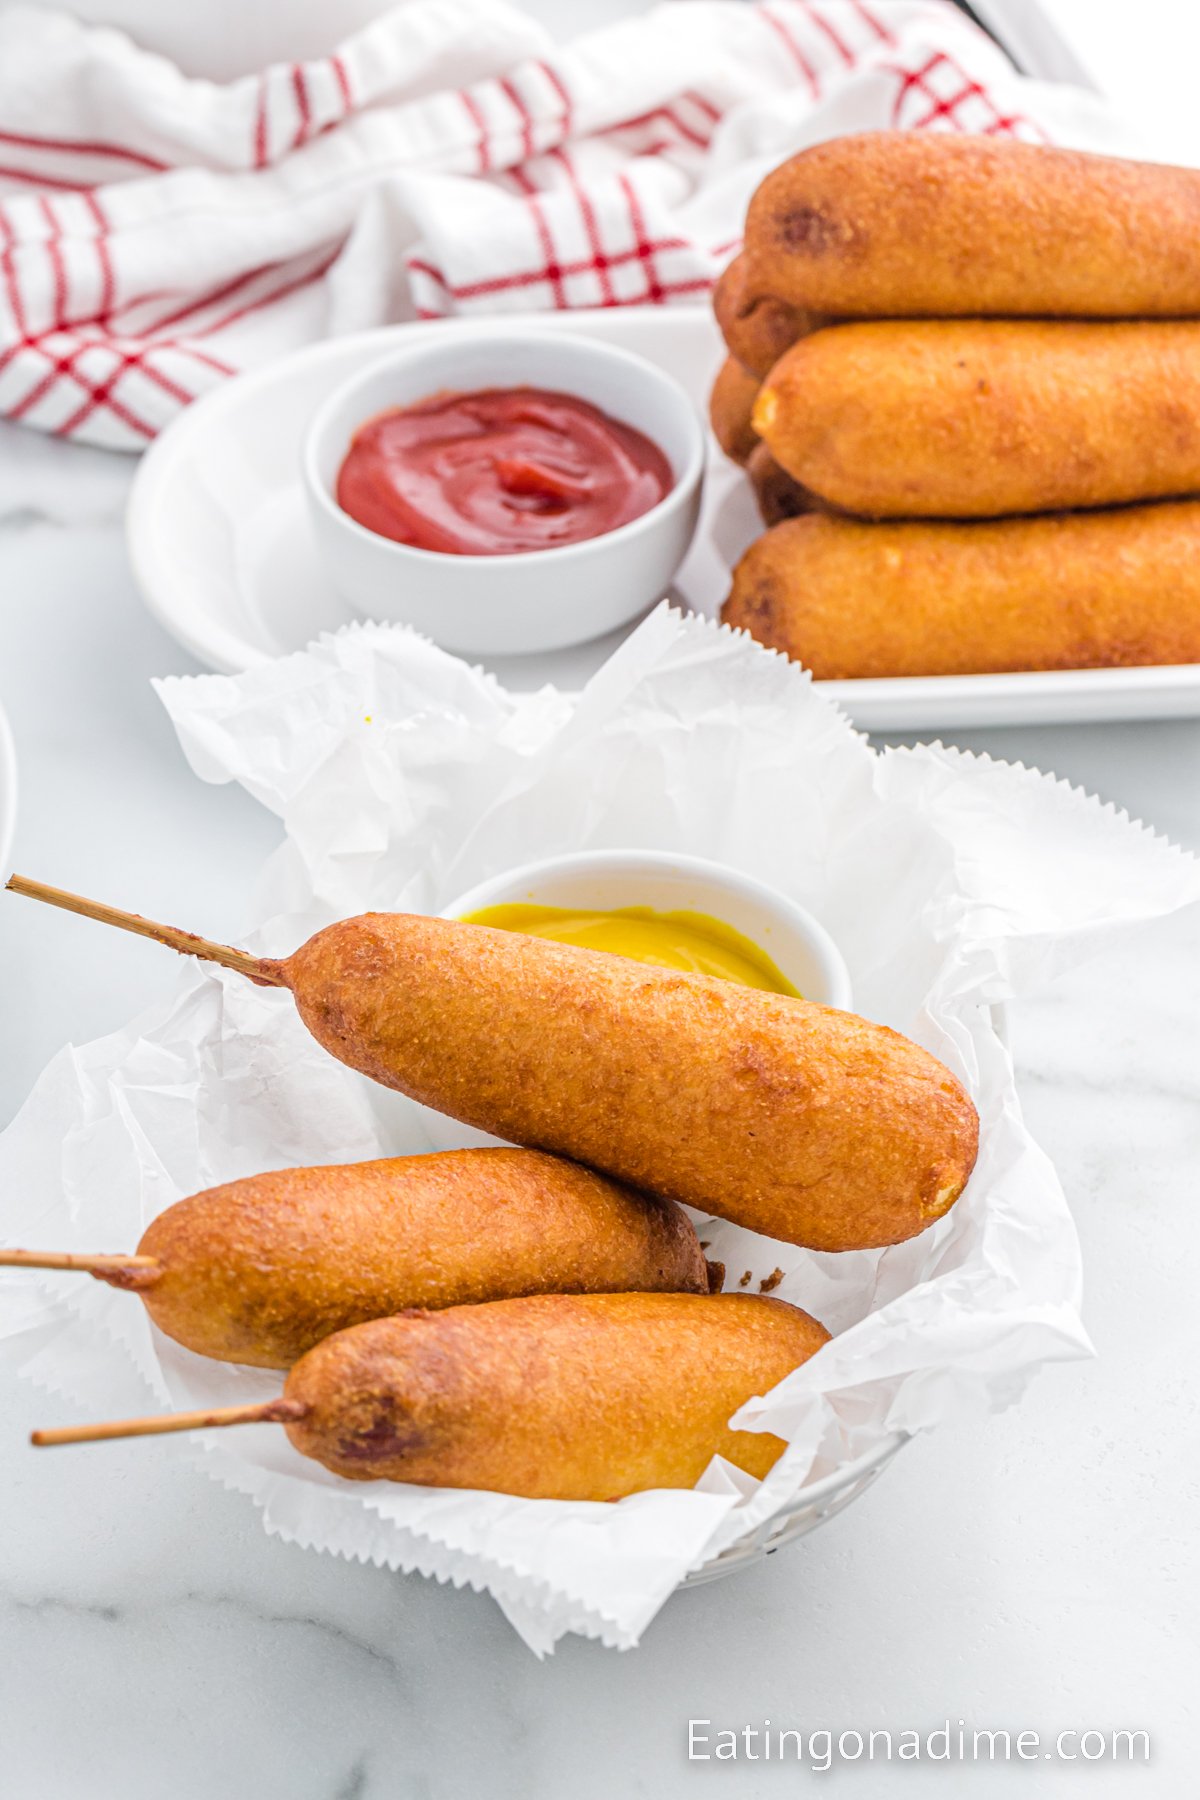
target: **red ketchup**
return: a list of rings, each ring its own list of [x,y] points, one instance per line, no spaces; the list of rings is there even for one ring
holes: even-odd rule
[[[341,508],[360,524],[385,537],[426,550],[461,555],[504,555],[558,547],[608,533],[648,512],[670,491],[674,481],[668,459],[650,439],[580,398],[562,393],[522,387],[433,395],[410,406],[385,412],[359,427],[337,477],[336,498]]]

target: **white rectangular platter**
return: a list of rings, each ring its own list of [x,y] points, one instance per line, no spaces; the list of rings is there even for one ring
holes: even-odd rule
[[[333,386],[413,333],[486,334],[490,325],[454,321],[396,326],[310,347],[223,387],[189,409],[147,452],[133,487],[128,514],[128,540],[134,571],[149,607],[173,636],[211,669],[236,671],[300,647],[324,631],[338,629],[354,616],[325,580],[316,559],[299,479],[300,442],[309,417]],[[1200,716],[1200,665],[832,682],[823,687],[864,730],[925,733],[955,727]],[[536,315],[537,330],[591,336],[638,353],[679,379],[703,406],[724,349],[708,307],[629,308]],[[763,527],[743,475],[712,445],[698,536],[674,584],[676,600],[714,619],[728,591],[730,566]],[[621,640],[619,635],[552,655],[491,659],[490,667],[512,689],[582,686]]]

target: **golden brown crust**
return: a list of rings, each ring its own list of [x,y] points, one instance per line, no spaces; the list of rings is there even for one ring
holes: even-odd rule
[[[831,139],[802,152],[766,177],[750,202],[738,291],[739,311],[765,301],[839,318],[972,315],[1108,317],[1188,317],[1200,313],[1200,172],[977,136],[920,132],[879,132]]]
[[[226,1184],[176,1203],[149,1225],[138,1250],[159,1260],[163,1272],[143,1296],[158,1328],[201,1355],[258,1366],[288,1367],[326,1335],[408,1307],[436,1308],[546,1291],[588,1292],[633,1289],[708,1292],[708,1271],[693,1228],[684,1211],[604,1179],[586,1168],[530,1150],[484,1148],[339,1166],[279,1171]]]
[[[637,1187],[691,1204],[777,1237],[827,1250],[879,1246],[909,1238],[949,1209],[975,1162],[978,1122],[969,1098],[944,1065],[900,1035],[850,1014],[707,977],[677,973],[516,933],[420,916],[371,914],[329,926],[282,965],[307,1027],[332,1054],[376,1080],[499,1137],[575,1157]]]
[[[709,400],[709,415],[711,427],[720,447],[733,461],[744,464],[759,440],[751,424],[751,415],[759,387],[759,379],[730,356],[725,359],[715,379]]]
[[[605,1501],[650,1488],[694,1486],[715,1453],[760,1478],[776,1462],[784,1444],[771,1434],[730,1431],[727,1421],[742,1403],[767,1391],[828,1341],[828,1333],[807,1314],[783,1302],[751,1296],[595,1295],[582,1297],[544,1296],[377,1321],[326,1340],[292,1370],[284,1392],[308,1411],[286,1430],[296,1448],[342,1477],[499,1491],[527,1497]]]
[[[778,361],[760,394],[753,420],[772,456],[794,477],[839,509],[874,517],[994,517],[1182,496],[1200,491],[1200,321],[1097,322],[969,320],[867,322],[833,327],[804,338]]]
[[[766,292],[751,297],[746,288],[747,265],[743,257],[737,257],[726,269],[714,288],[713,303],[716,319],[732,358],[748,371],[761,379],[767,375],[777,358],[805,333],[826,322]]]
[[[746,469],[761,516],[768,526],[808,513],[822,503],[779,464],[766,444],[760,442],[747,462]]]
[[[750,547],[737,565],[721,618],[808,666],[819,680],[1200,662],[1200,502],[1167,502],[1125,509],[978,522],[868,522],[817,514],[776,526]]]

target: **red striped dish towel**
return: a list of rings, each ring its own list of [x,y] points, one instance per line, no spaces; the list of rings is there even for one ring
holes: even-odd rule
[[[327,335],[399,320],[490,311],[676,303],[701,299],[735,250],[747,198],[766,169],[802,144],[843,131],[894,126],[1043,138],[1036,97],[991,41],[944,0],[678,0],[563,46],[503,0],[409,0],[317,62],[279,66],[224,86],[191,79],[115,32],[86,28],[64,15],[14,8],[0,14],[0,415],[64,438],[138,451],[189,402],[238,371]]]

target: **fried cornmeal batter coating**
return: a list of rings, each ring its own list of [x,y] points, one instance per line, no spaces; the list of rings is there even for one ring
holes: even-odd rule
[[[767,374],[780,355],[805,333],[827,322],[766,293],[751,295],[746,288],[747,263],[742,255],[730,263],[716,284],[713,294],[714,313],[730,355],[746,369],[762,378]]]
[[[681,1208],[619,1186],[578,1165],[528,1149],[481,1148],[344,1165],[276,1171],[228,1183],[181,1200],[151,1222],[137,1250],[159,1262],[159,1272],[136,1286],[160,1330],[199,1354],[249,1365],[285,1368],[332,1332],[409,1307],[436,1308],[547,1291],[708,1290],[708,1272],[693,1226]]]
[[[1184,317],[1200,315],[1200,171],[983,137],[929,132],[882,132],[835,138],[799,153],[765,178],[750,203],[736,304],[744,311],[766,301],[836,318],[972,315],[1109,317]]]
[[[730,355],[725,359],[714,381],[709,400],[709,417],[712,430],[721,448],[730,459],[744,465],[759,441],[751,422],[751,414],[759,389],[759,378],[747,370]]]
[[[626,1295],[549,1295],[380,1320],[328,1338],[290,1372],[284,1396],[306,1411],[286,1428],[295,1448],[344,1478],[497,1491],[532,1498],[607,1501],[650,1488],[693,1487],[716,1453],[758,1478],[766,1474],[785,1446],[774,1434],[730,1430],[727,1420],[745,1401],[765,1393],[829,1341],[825,1329],[797,1307],[760,1296]]]
[[[750,547],[736,567],[721,619],[805,664],[819,680],[1200,662],[1200,503],[1188,501],[1092,512],[973,522],[870,522],[819,514],[777,525]]]
[[[820,501],[779,464],[766,444],[759,441],[746,463],[746,469],[761,516],[768,526],[802,515],[821,505]]]
[[[760,389],[760,380],[729,355],[722,364],[711,391],[709,409],[711,428],[725,455],[745,467],[761,514],[767,525],[811,509],[814,497],[783,469],[760,440],[750,420]]]
[[[987,517],[1108,505],[1200,493],[1200,321],[1103,322],[965,319],[860,322],[828,328],[800,340],[773,367],[754,408],[754,425],[775,460],[799,482],[839,509],[874,517]]]
[[[804,1001],[508,931],[415,915],[369,914],[328,926],[283,963],[262,962],[265,978],[289,986],[308,1030],[336,1057],[373,1078],[451,1116],[510,1141],[572,1157],[631,1185],[712,1212],[781,1239],[830,1250],[886,1245],[913,1236],[945,1212],[961,1192],[975,1160],[978,1129],[976,1111],[955,1077],[930,1054],[883,1025]]]

